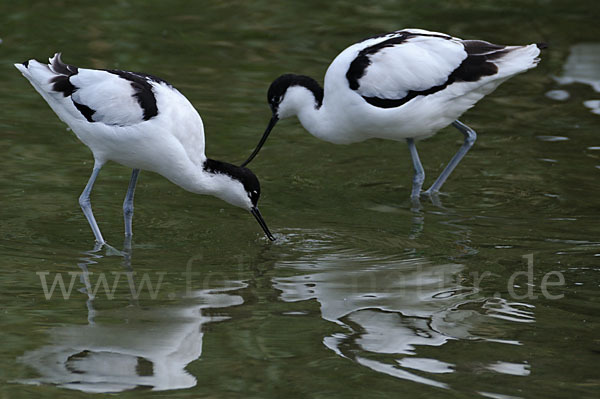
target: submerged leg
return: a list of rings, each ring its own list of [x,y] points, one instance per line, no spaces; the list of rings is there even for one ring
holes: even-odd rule
[[[102,166],[101,164],[96,163],[93,169],[92,174],[89,179],[88,182],[79,198],[79,203],[86,218],[95,236],[96,241],[100,244],[104,244],[105,242],[103,238],[99,228],[94,217],[91,206],[90,195],[95,181],[97,177]]]
[[[132,220],[134,209],[133,203],[134,199],[134,194],[137,181],[140,170],[138,169],[133,169],[128,189],[123,205],[123,210],[125,226],[125,236],[129,238],[132,234]]]
[[[410,151],[410,156],[412,160],[415,173],[413,176],[413,187],[411,192],[410,197],[414,199],[418,199],[421,194],[421,188],[425,179],[425,172],[423,169],[423,165],[421,165],[421,161],[418,154],[414,139],[406,139],[406,142]]]
[[[425,173],[418,154],[416,147],[414,143],[414,139],[410,138],[407,141],[411,156],[414,170],[413,182],[411,196],[412,199],[418,199],[420,196],[421,188],[423,184],[425,177]]]
[[[476,141],[477,135],[475,131],[456,119],[452,125],[460,131],[464,136],[464,143],[429,189],[424,193],[427,195],[434,195],[438,193],[443,184],[473,145]]]

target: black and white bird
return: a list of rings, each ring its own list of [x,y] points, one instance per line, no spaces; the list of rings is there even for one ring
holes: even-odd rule
[[[464,136],[464,143],[437,179],[424,194],[430,195],[437,194],[448,177],[476,140],[476,132],[458,120],[461,115],[506,80],[537,65],[542,44],[533,44],[522,46],[504,46],[478,40],[463,40],[441,33],[417,29],[404,29],[366,39],[347,48],[334,59],[326,72],[323,89],[315,80],[307,76],[291,74],[282,75],[270,85],[267,98],[272,112],[272,118],[255,150],[241,166],[247,165],[258,153],[278,120],[296,115],[304,128],[316,137],[337,144],[346,144],[375,138],[408,142],[414,170],[411,198],[419,198],[425,175],[414,142],[431,136],[452,123]]]
[[[105,242],[92,212],[90,194],[101,167],[108,161],[113,161],[133,169],[128,189],[123,206],[126,236],[132,236],[132,223],[134,191],[140,170],[149,170],[160,174],[184,189],[194,193],[212,195],[252,213],[270,240],[275,239],[269,230],[257,206],[260,195],[259,179],[248,169],[205,157],[204,129],[201,117],[189,101],[176,89],[164,80],[146,74],[116,70],[99,70],[78,68],[62,62],[60,53],[56,53],[47,65],[34,60],[14,65],[30,82],[58,116],[93,153],[95,163],[91,176],[80,197],[79,202],[98,243]]]

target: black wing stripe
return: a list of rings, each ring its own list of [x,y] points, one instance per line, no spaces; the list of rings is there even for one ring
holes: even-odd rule
[[[419,96],[423,96],[433,94],[444,89],[454,81],[450,82],[452,75],[448,79],[444,84],[432,87],[426,90],[418,91],[408,91],[407,95],[400,99],[385,99],[377,97],[370,97],[362,96],[368,103],[374,106],[381,108],[393,108],[398,107]]]
[[[163,80],[150,75],[119,70],[105,70],[108,72],[117,75],[122,78],[129,81],[135,92],[134,96],[137,100],[143,111],[143,119],[147,121],[158,114],[158,110],[155,96],[154,95],[150,81],[152,81],[169,84]]]
[[[401,44],[414,35],[404,32],[399,36],[397,36],[361,50],[357,56],[352,62],[346,74],[346,77],[352,90],[356,90],[360,87],[360,83],[358,81],[364,74],[367,68],[371,63],[369,56],[374,54],[384,48],[390,47]]]
[[[57,92],[61,92],[65,98],[73,94],[74,91],[76,91],[76,87],[70,82],[69,78],[74,75],[78,73],[78,68],[74,66],[66,64],[61,60],[61,54],[59,52],[52,60],[52,64],[51,64],[53,71],[59,75],[51,79],[51,83],[54,83],[52,89]]]
[[[142,109],[143,113],[143,120],[146,121],[158,115],[158,109],[156,99],[153,91],[151,82],[163,83],[171,87],[169,83],[161,79],[151,75],[118,70],[104,70],[123,79],[129,81],[134,91],[134,96]],[[59,52],[51,61],[51,68],[58,75],[51,79],[52,89],[57,92],[62,93],[65,98],[71,96],[79,89],[69,79],[80,71],[74,66],[66,64],[61,60],[61,55]],[[73,101],[73,103],[80,113],[90,122],[94,122],[93,117],[96,111],[84,104]]]
[[[85,118],[90,122],[96,122],[92,119],[93,115],[96,111],[87,106],[83,104],[78,103],[73,100],[72,100],[74,105]]]
[[[446,35],[436,34],[417,33],[400,31],[393,34],[397,35],[372,46],[367,47],[360,51],[356,58],[352,62],[346,74],[346,77],[352,90],[357,90],[360,85],[358,81],[364,75],[367,68],[371,63],[370,56],[385,48],[401,44],[410,38],[418,36],[436,37],[448,40],[452,38]],[[380,35],[369,38],[370,39],[377,38],[386,35]]]
[[[425,90],[417,91],[410,90],[402,99],[390,99],[362,96],[367,103],[380,108],[393,108],[398,107],[419,96],[431,95],[444,89],[455,82],[475,82],[485,76],[490,76],[498,73],[498,67],[491,61],[502,57],[510,50],[505,50],[505,46],[497,45],[483,41],[469,40],[462,42],[468,56],[461,63],[448,77],[444,83]],[[418,34],[407,34],[406,36],[393,38],[362,50],[357,57],[351,64],[346,75],[351,89],[356,90],[361,86],[358,81],[364,74],[370,63],[368,55],[374,54],[381,49],[387,47],[402,43],[409,37],[418,36]],[[394,43],[394,39],[402,39]]]
[[[57,92],[61,92],[64,97],[70,97],[78,88],[71,83],[70,78],[71,77],[79,72],[77,67],[63,63],[59,52],[52,60],[52,68],[58,75],[51,79],[51,83],[53,83],[52,89]],[[77,110],[90,122],[94,122],[92,117],[96,111],[85,105],[80,103],[78,103],[71,98],[72,101]]]
[[[51,79],[51,83],[54,83],[52,89],[57,92],[61,92],[65,98],[66,97],[70,96],[76,91],[76,87],[69,81],[70,76],[59,75]]]

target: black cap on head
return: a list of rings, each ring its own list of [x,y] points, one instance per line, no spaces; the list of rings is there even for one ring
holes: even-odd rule
[[[285,93],[290,86],[301,86],[306,88],[312,92],[315,98],[317,109],[322,105],[323,95],[323,88],[313,79],[307,76],[292,74],[284,74],[273,81],[268,90],[267,95],[267,99],[273,113],[276,114],[279,105],[283,99]]]
[[[258,179],[254,173],[249,169],[224,162],[211,159],[206,159],[204,166],[204,170],[210,173],[224,174],[238,181],[242,184],[250,199],[253,206],[257,206],[258,201],[260,197],[260,184]]]
[[[272,241],[276,240],[270,231],[259,210],[257,204],[260,197],[260,184],[258,179],[254,173],[249,169],[224,162],[210,159],[206,159],[203,166],[204,170],[209,173],[218,174],[223,174],[228,176],[242,184],[252,204],[250,211],[256,219],[268,238]]]
[[[281,102],[284,100],[285,94],[289,87],[298,86],[306,88],[313,94],[315,101],[315,108],[320,108],[322,104],[324,92],[320,85],[313,79],[307,76],[291,74],[285,74],[274,80],[270,86],[267,93],[267,99],[272,112],[272,117],[262,137],[252,153],[241,165],[243,167],[253,160],[260,150],[266,141],[271,131],[278,121],[279,117],[278,113]]]

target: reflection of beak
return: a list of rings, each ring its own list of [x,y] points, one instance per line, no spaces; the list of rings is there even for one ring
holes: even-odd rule
[[[275,241],[276,239],[269,230],[258,208],[259,207],[253,207],[250,211],[264,231],[266,235],[271,241]]]
[[[243,167],[247,165],[258,153],[263,145],[266,141],[271,131],[277,122],[278,121],[278,117],[274,114],[271,119],[262,137],[257,146],[253,152],[245,162],[244,162],[239,166]]]

